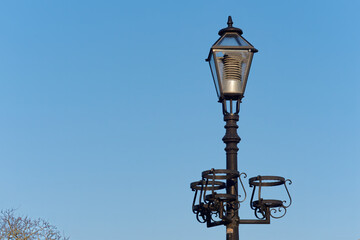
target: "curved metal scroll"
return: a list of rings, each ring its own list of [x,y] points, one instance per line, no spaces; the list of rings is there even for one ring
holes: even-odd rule
[[[247,178],[247,174],[243,172],[241,174],[240,172],[239,179],[240,183],[242,187],[244,194],[245,195],[243,200],[239,200],[239,203],[241,203],[245,201],[247,197],[247,194],[245,188],[241,179],[241,176],[244,175],[244,178]],[[241,195],[239,195],[239,198],[241,198]]]
[[[289,203],[286,207],[284,204],[285,209],[286,208],[290,207],[292,203],[292,199],[288,190],[286,183],[288,182],[289,185],[293,184],[291,183],[293,182],[289,179],[287,179],[284,184],[284,186],[288,195],[289,199]],[[286,201],[282,201],[285,203],[286,203]]]

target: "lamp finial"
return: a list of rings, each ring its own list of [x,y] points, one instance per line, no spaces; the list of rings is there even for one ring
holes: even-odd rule
[[[241,34],[243,33],[241,29],[233,27],[233,23],[232,18],[231,16],[228,16],[228,20],[227,25],[228,25],[227,27],[222,29],[219,31],[219,35],[221,36],[226,33],[233,32],[235,32],[239,34],[239,35],[243,35]]]
[[[227,21],[228,27],[232,27],[233,23],[232,18],[231,16],[228,16],[228,23]]]

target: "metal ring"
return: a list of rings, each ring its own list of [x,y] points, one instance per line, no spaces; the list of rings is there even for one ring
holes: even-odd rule
[[[258,177],[253,177],[249,179],[249,183],[251,187],[254,186],[275,186],[282,185],[285,183],[285,179],[283,177],[277,176],[256,176]]]
[[[207,186],[205,180],[199,180],[201,181],[192,182],[190,185],[191,189],[194,190],[201,190],[201,189],[206,190],[213,190],[211,189],[217,190],[224,189],[226,187],[224,182],[217,181],[213,181],[211,180],[207,181]],[[206,189],[205,189],[205,185],[206,185]]]
[[[258,208],[260,208],[264,206],[270,208],[282,207],[283,206],[283,202],[279,200],[269,199],[263,199],[259,201],[258,200],[253,202],[253,207]]]
[[[203,178],[212,179],[223,179],[230,180],[228,179],[238,178],[240,174],[239,173],[239,172],[235,170],[221,169],[213,169],[211,170],[204,171],[202,172],[202,176]]]
[[[206,195],[205,199],[208,201],[214,201],[215,199],[226,202],[235,201],[236,199],[236,195],[230,194],[208,194],[210,195]]]

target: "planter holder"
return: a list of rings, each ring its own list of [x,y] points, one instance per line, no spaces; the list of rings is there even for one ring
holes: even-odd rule
[[[253,190],[250,202],[250,207],[254,210],[255,216],[259,219],[263,220],[270,216],[274,218],[279,218],[283,217],[286,213],[288,207],[292,204],[292,200],[286,184],[292,184],[292,181],[289,179],[285,180],[285,178],[278,176],[258,176],[249,179],[249,183],[250,187],[253,187]],[[284,186],[286,191],[289,198],[289,204],[286,204],[286,200],[267,199],[263,199],[261,195],[262,188],[267,187],[281,186],[282,185]],[[256,201],[254,199],[255,192],[257,187],[258,189],[258,197]],[[281,214],[278,217],[277,214]]]
[[[207,223],[207,226],[210,227],[227,224],[233,216],[226,216],[225,211],[231,209],[238,210],[241,202],[245,201],[246,197],[246,194],[244,186],[241,180],[241,176],[246,177],[246,173],[239,173],[238,171],[223,169],[212,169],[202,172],[202,180],[190,184],[191,189],[195,191],[192,208],[193,212],[200,223]],[[238,200],[241,195],[233,194],[228,194],[224,193],[225,189],[229,186],[234,184],[238,184],[239,181],[244,192],[244,196],[242,200]]]

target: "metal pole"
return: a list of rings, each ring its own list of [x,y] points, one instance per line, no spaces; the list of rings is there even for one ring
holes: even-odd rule
[[[239,115],[236,113],[225,113],[224,116],[224,120],[226,123],[225,127],[226,131],[225,135],[222,140],[226,145],[225,149],[226,153],[226,168],[230,170],[237,170],[237,155],[238,149],[237,145],[241,140],[237,133],[237,122],[239,119]],[[228,202],[226,209],[226,215],[230,221],[226,226],[226,240],[239,240],[239,218],[237,205],[239,200],[237,200],[231,207]],[[238,196],[238,190],[237,179],[227,180],[227,188],[226,190],[227,194],[230,194]]]

